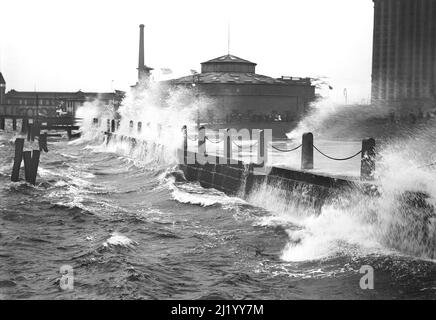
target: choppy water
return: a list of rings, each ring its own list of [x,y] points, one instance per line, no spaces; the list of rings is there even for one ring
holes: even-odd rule
[[[64,141],[50,141],[48,154],[42,154],[37,186],[10,182],[13,150],[13,134],[1,132],[0,140],[0,297],[4,299],[82,298],[99,299],[211,299],[293,299],[310,298],[369,299],[436,298],[436,263],[425,255],[435,248],[413,252],[402,249],[411,247],[388,241],[389,233],[381,234],[368,220],[368,215],[359,215],[370,203],[349,210],[330,206],[317,215],[282,201],[278,190],[265,186],[244,199],[229,197],[217,191],[203,189],[198,185],[181,181],[174,164],[164,155],[152,154],[141,161],[125,146],[105,146],[100,138],[84,139],[71,143]],[[59,268],[68,264],[74,268],[74,291],[64,291],[59,288]],[[362,290],[358,284],[362,275],[358,272],[363,265],[374,267],[374,290]],[[405,240],[398,236],[396,242]]]

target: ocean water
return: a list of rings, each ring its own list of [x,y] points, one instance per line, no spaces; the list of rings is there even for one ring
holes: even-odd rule
[[[49,153],[42,154],[36,187],[23,182],[10,183],[15,133],[0,131],[0,298],[5,299],[407,299],[436,299],[435,220],[430,213],[424,221],[410,217],[398,203],[398,186],[417,188],[412,182],[406,183],[398,177],[398,167],[385,171],[386,195],[377,199],[363,198],[357,195],[348,195],[339,203],[328,204],[319,212],[297,206],[290,200],[285,201],[282,192],[272,186],[261,186],[245,198],[231,197],[215,190],[201,188],[198,184],[185,182],[173,157],[172,144],[151,144],[133,148],[126,142],[105,143],[103,135],[86,127],[81,139],[69,142],[65,139],[49,141]],[[60,269],[63,265],[73,268],[74,281],[72,290],[63,290],[60,285],[61,278]],[[363,265],[374,269],[374,288],[363,290],[360,285]],[[431,194],[435,179],[419,179],[419,186]],[[410,172],[405,172],[405,177],[410,181]]]

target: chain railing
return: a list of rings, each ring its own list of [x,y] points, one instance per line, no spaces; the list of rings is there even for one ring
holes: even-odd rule
[[[281,149],[271,144],[271,146],[273,149],[283,153],[287,153],[295,151],[302,147],[302,144],[301,144],[298,146],[291,149]]]
[[[338,158],[332,157],[326,154],[320,150],[314,145],[313,144],[313,148],[320,153],[320,154],[329,159],[337,161],[344,161],[352,159],[357,156],[361,154],[362,152],[362,150],[359,151],[355,154],[351,156],[344,158]]]

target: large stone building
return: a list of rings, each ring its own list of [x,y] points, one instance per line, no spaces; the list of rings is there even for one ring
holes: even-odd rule
[[[6,82],[0,72],[0,115],[36,117],[34,116],[56,117],[63,116],[74,117],[77,108],[87,102],[96,101],[102,105],[113,105],[117,108],[124,96],[124,92],[118,91],[107,93],[85,92],[80,91],[74,92],[51,92],[21,91],[11,90],[6,93]]]
[[[378,105],[384,105],[391,108],[399,113],[427,111],[436,107],[436,87],[435,83],[436,67],[436,1],[432,0],[373,0],[374,4],[373,66],[372,71],[372,103]]]
[[[245,122],[292,121],[297,119],[304,111],[315,96],[315,88],[311,83],[310,78],[283,77],[278,79],[262,75],[256,73],[256,63],[228,54],[223,56],[201,63],[201,73],[195,74],[163,82],[171,86],[178,86],[193,87],[201,93],[212,99],[212,102],[203,116],[203,121],[212,122]]]

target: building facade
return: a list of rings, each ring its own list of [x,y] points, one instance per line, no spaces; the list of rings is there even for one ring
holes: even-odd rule
[[[372,103],[376,105],[384,105],[399,113],[428,111],[436,108],[436,87],[435,83],[436,69],[436,0],[373,0],[374,4],[373,64],[372,69]]]
[[[60,116],[74,117],[77,108],[87,102],[97,101],[100,105],[111,105],[118,107],[124,96],[124,92],[118,91],[107,93],[85,92],[80,91],[74,92],[45,92],[23,91],[10,90],[6,93],[6,82],[0,72],[0,115],[34,117],[38,116],[47,117],[62,117]]]
[[[207,96],[213,101],[202,114],[202,121],[211,122],[260,122],[279,121],[284,122],[296,120],[306,109],[308,105],[315,97],[315,88],[311,83],[311,78],[282,77],[278,79],[262,75],[256,73],[256,64],[229,54],[201,63],[201,73],[191,75],[180,78],[162,82],[164,84],[171,86],[182,86],[190,88],[194,86],[198,92]]]

